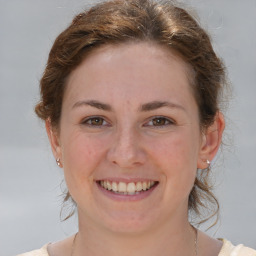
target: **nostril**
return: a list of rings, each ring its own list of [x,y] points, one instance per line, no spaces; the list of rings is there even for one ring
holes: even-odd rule
[[[110,162],[115,165],[118,165],[121,169],[128,168],[129,168],[143,164],[145,162],[145,158],[143,155],[143,153],[138,150],[130,151],[131,152],[125,151],[120,151],[116,150],[113,152],[109,152],[107,157]]]
[[[120,130],[116,136],[117,137],[113,137],[113,140],[108,150],[107,155],[107,160],[113,164],[118,166],[122,169],[128,168],[129,169],[135,166],[142,165],[145,161],[145,153],[142,146],[141,145],[142,141],[139,135],[132,127],[127,127],[127,123],[124,131],[124,129],[119,128]]]

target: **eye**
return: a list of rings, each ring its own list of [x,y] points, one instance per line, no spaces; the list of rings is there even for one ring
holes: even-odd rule
[[[171,120],[167,118],[163,117],[155,117],[153,118],[148,122],[144,125],[146,126],[161,127],[174,124],[174,121]]]
[[[88,126],[98,126],[98,127],[102,126],[106,126],[109,124],[103,119],[105,118],[99,117],[91,117],[86,119],[81,123]]]

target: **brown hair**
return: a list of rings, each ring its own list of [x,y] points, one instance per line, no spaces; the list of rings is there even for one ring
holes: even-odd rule
[[[110,44],[119,44],[129,42],[137,42],[149,41],[160,45],[166,47],[177,54],[187,63],[192,67],[194,73],[193,82],[191,85],[198,105],[200,120],[200,124],[202,128],[208,127],[213,121],[219,109],[219,105],[223,87],[226,84],[224,67],[220,59],[216,55],[213,49],[208,35],[199,25],[195,19],[186,11],[170,1],[162,2],[156,2],[149,0],[114,0],[97,4],[89,10],[81,13],[74,18],[70,26],[57,37],[50,52],[46,68],[40,83],[41,89],[41,100],[36,106],[35,110],[38,116],[44,120],[50,118],[53,127],[58,128],[61,113],[62,101],[65,88],[65,82],[71,71],[75,69],[85,57],[89,53],[103,45]],[[211,187],[208,183],[208,172],[200,172],[199,170],[194,186],[189,197],[189,209],[197,214],[200,214],[200,208],[209,209],[209,203],[216,207],[210,207],[213,211],[213,215],[218,213],[218,202],[211,191]],[[68,192],[65,200],[68,200],[69,196]]]

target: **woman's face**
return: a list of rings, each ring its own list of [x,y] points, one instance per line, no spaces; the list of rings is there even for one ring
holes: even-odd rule
[[[200,133],[198,109],[188,79],[190,70],[183,61],[165,49],[149,43],[135,43],[116,46],[105,46],[93,52],[71,73],[67,82],[67,87],[64,95],[60,125],[60,130],[53,150],[62,163],[68,188],[73,198],[77,202],[80,223],[90,223],[99,227],[122,232],[135,232],[166,225],[172,221],[178,222],[187,219],[188,203],[189,194],[193,186],[199,161],[202,157],[202,148],[205,141]]]

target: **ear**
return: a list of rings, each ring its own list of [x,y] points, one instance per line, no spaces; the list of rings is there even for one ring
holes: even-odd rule
[[[225,126],[225,121],[222,113],[218,112],[215,117],[213,124],[208,127],[204,132],[202,136],[202,141],[200,150],[197,164],[197,168],[202,169],[203,169],[207,168],[209,164],[207,162],[209,159],[210,163],[217,153],[220,146],[222,140],[222,136]]]
[[[49,118],[45,121],[45,125],[48,136],[51,146],[52,151],[54,156],[57,162],[57,159],[61,160],[58,162],[59,167],[63,167],[61,159],[62,159],[61,148],[59,141],[59,135],[56,129],[53,128],[51,122],[50,118]]]

